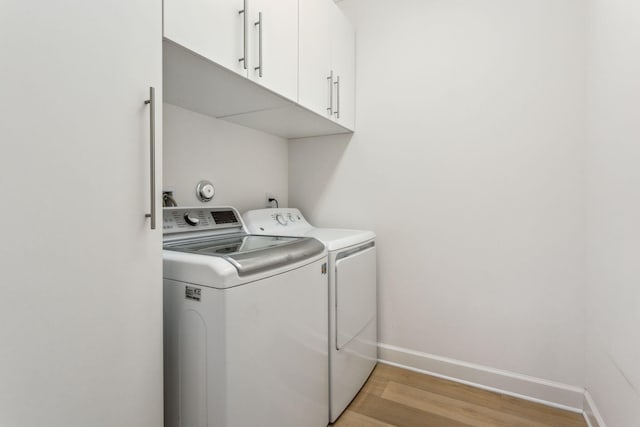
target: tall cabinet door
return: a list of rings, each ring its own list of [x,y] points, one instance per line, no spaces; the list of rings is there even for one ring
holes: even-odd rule
[[[319,114],[328,117],[332,114],[331,107],[332,96],[331,37],[330,16],[334,7],[331,1],[325,0],[300,0],[299,5],[300,10],[299,17],[300,22],[299,35],[299,104]]]
[[[248,0],[251,31],[249,37],[249,78],[275,92],[293,101],[297,101],[298,95],[297,81],[298,73],[298,0]]]
[[[332,61],[332,65],[334,72],[334,104],[333,109],[334,119],[343,126],[349,129],[355,129],[355,34],[353,28],[348,20],[337,7],[333,7],[331,19],[332,37],[331,45]]]
[[[162,26],[161,1],[152,0],[112,0],[101,6],[85,0],[64,0],[34,3],[21,0],[5,0],[0,15],[0,38],[2,42],[2,78],[0,82],[0,181],[2,232],[0,251],[1,290],[0,307],[0,426],[159,426],[163,425],[162,360],[162,291],[161,216],[154,231],[145,215],[150,212],[150,134],[150,87],[155,87],[155,209],[160,214]]]
[[[248,0],[164,0],[164,37],[189,49],[233,71],[246,76],[249,65],[240,60],[246,56],[248,48],[245,44],[245,34],[248,38],[253,26],[250,17],[242,12]]]

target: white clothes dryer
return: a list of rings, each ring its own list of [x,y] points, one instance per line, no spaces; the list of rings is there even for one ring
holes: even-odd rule
[[[309,224],[298,209],[289,208],[249,210],[243,214],[243,219],[250,233],[278,236],[292,236],[313,237],[324,243],[329,252],[329,412],[329,421],[334,423],[365,383],[377,362],[377,297],[376,274],[376,235],[372,231],[318,228]]]
[[[313,239],[248,235],[239,215],[234,208],[179,208],[165,208],[163,221],[164,237],[163,266],[165,353],[165,427],[242,427],[253,426],[324,427],[327,423],[328,400],[327,275],[327,253],[323,243]]]

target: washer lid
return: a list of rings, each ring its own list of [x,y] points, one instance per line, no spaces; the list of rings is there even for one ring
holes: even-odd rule
[[[324,251],[324,245],[316,239],[309,237],[294,237],[245,235],[241,234],[226,237],[222,237],[192,240],[165,244],[164,249],[167,250],[211,256],[222,257],[236,268],[239,276],[249,275],[285,266],[316,256]]]

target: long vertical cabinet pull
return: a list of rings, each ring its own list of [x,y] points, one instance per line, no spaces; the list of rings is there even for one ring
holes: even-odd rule
[[[150,213],[145,214],[145,217],[150,218],[151,222],[150,226],[152,231],[156,229],[156,200],[155,189],[156,185],[155,180],[155,156],[155,88],[150,86],[150,98],[144,102],[145,106],[147,104],[151,107],[149,108],[150,116]]]
[[[247,0],[243,0],[243,9],[238,12],[239,14],[243,14],[243,57],[239,58],[239,62],[243,62],[243,67],[246,71],[247,67],[247,50],[248,44],[247,23],[248,19],[247,6]]]
[[[331,70],[330,75],[327,77],[329,90],[329,106],[327,109],[329,116],[333,115],[333,70]]]
[[[338,120],[340,117],[340,76],[338,75],[334,84],[336,85],[336,108],[334,112],[334,114]]]
[[[259,12],[259,16],[258,21],[254,23],[254,26],[259,26],[259,59],[258,66],[253,69],[259,71],[259,77],[263,78],[263,25],[262,12]]]

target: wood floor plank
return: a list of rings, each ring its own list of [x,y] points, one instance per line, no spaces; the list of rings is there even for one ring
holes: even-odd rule
[[[338,427],[397,427],[395,424],[391,424],[383,422],[359,413],[351,410],[347,409],[340,417],[333,426]]]
[[[381,396],[390,380],[386,377],[377,374],[377,365],[376,367],[365,384],[362,388],[361,393],[370,393],[379,396]]]
[[[370,378],[343,415],[334,425],[340,427],[420,427],[424,426],[443,427],[459,427],[463,426],[488,427],[587,427],[583,415],[504,395],[392,366],[379,364],[374,370]]]
[[[394,382],[390,382],[384,392],[382,398],[412,407],[423,411],[440,415],[447,418],[479,427],[548,427],[548,425],[526,419],[462,400],[456,399]]]
[[[354,403],[352,410],[361,414],[385,423],[394,425],[398,427],[468,427],[471,425],[443,417],[437,414],[429,413],[370,394],[365,394],[364,398]]]
[[[380,363],[375,370],[376,377],[404,384],[424,390],[450,397],[463,400],[527,419],[556,427],[578,427],[586,425],[581,414],[575,413],[498,393],[484,390],[474,387],[435,377]]]

